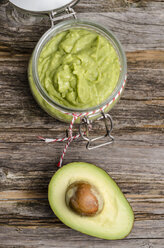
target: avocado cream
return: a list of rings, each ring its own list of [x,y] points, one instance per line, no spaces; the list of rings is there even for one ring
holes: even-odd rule
[[[38,71],[40,82],[52,100],[61,105],[71,108],[84,109],[96,106],[104,102],[111,94],[117,85],[120,69],[119,59],[116,51],[112,44],[104,37],[95,32],[84,29],[72,29],[62,32],[53,37],[43,48],[40,54],[38,65]]]

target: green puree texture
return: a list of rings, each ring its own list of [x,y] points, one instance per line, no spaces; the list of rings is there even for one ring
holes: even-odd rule
[[[62,105],[72,108],[77,108],[81,109],[93,107],[102,103],[109,97],[117,85],[120,69],[119,59],[115,49],[106,38],[93,31],[78,29],[69,29],[71,30],[63,31],[55,36],[45,45],[40,54],[38,65],[38,71],[40,80],[42,85],[45,89],[50,97],[56,102]]]

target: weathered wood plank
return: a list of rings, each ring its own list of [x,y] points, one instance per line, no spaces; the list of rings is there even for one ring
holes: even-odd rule
[[[133,69],[146,69],[144,68],[151,69],[164,69],[164,51],[162,50],[139,50],[141,51],[127,52],[126,53],[128,65],[128,68]],[[12,48],[8,46],[0,46],[0,65],[7,69],[11,67],[15,62],[14,66],[19,68],[22,64],[22,67],[26,68],[27,65],[31,55],[30,53],[21,53],[18,51],[12,50]]]
[[[151,223],[151,221],[146,221],[137,229],[141,237],[145,236],[143,231],[147,230],[147,234],[150,239],[143,239],[145,238],[139,239],[129,239],[127,238],[123,240],[119,241],[107,241],[87,236],[71,230],[71,229],[64,226],[62,227],[41,227],[35,228],[28,229],[30,228],[10,227],[0,227],[0,239],[1,245],[13,245],[13,241],[15,246],[19,245],[23,245],[26,247],[33,245],[36,247],[41,247],[45,245],[48,247],[105,247],[109,246],[114,247],[137,247],[135,248],[142,247],[147,248],[149,244],[153,247],[157,247],[161,248],[163,244],[163,239],[155,239],[151,238],[154,237],[156,232],[154,232],[155,228],[158,228],[158,234],[160,235],[163,230],[156,226],[156,222]],[[4,240],[3,237],[6,233],[10,233],[12,238]],[[135,235],[133,232],[130,236]],[[64,234],[64,239],[63,237]],[[55,240],[54,238],[55,235]]]
[[[154,70],[155,69],[159,69],[164,70],[164,51],[162,50],[143,50],[139,51],[129,52],[126,53],[128,65],[128,67],[130,70],[135,68],[136,69],[145,69],[145,68]]]
[[[132,51],[148,49],[164,49],[163,42],[164,25],[163,24],[163,15],[160,11],[154,12],[148,12],[143,10],[141,11],[137,9],[134,10],[130,8],[127,12],[123,13],[116,12],[108,13],[110,12],[104,13],[88,13],[80,14],[79,17],[81,18],[83,17],[106,26],[109,29],[114,32],[121,42],[126,51]]]
[[[119,143],[109,148],[107,147],[101,150],[101,157],[100,153],[90,152],[85,149],[84,144],[77,143],[72,144],[63,163],[67,163],[80,160],[83,161],[93,163],[107,170],[107,171],[118,183],[125,193],[138,194],[150,194],[162,195],[164,190],[163,183],[163,164],[164,158],[163,147],[151,147],[151,143],[148,147],[140,146],[132,147],[131,145],[127,146],[126,142]],[[48,183],[51,177],[56,170],[56,165],[58,162],[63,147],[63,143],[57,146],[43,144],[39,145],[31,144],[9,144],[2,146],[1,158],[1,166],[0,170],[1,178],[1,190],[27,189],[30,190],[47,190]],[[78,154],[74,152],[77,146],[78,144]]]
[[[3,224],[11,226],[23,226],[21,227],[30,226],[38,226],[51,225],[60,222],[53,214],[49,206],[47,198],[47,192],[43,193],[32,191],[21,191],[8,191],[0,192],[1,197],[0,200],[1,207],[0,210],[0,224]],[[126,194],[126,196],[130,202],[133,208],[135,215],[135,219],[136,223],[149,220],[150,221],[158,221],[156,220],[164,221],[164,209],[163,211],[164,197],[161,195],[154,195],[150,194],[144,195],[139,194]],[[10,199],[11,194],[13,198],[13,193],[15,198]]]
[[[50,26],[49,19],[41,17],[37,18],[13,12],[12,8],[7,4],[7,0],[2,0],[0,4],[0,88],[1,92],[0,101],[1,108],[0,115],[0,247],[90,247],[118,247],[122,248],[141,247],[145,248],[152,247],[163,248],[164,218],[163,202],[164,198],[164,172],[163,168],[164,162],[164,85],[163,81],[164,73],[164,22],[163,15],[164,1],[136,0],[91,1],[83,0],[74,8],[80,13],[79,18],[86,18],[105,25],[115,33],[123,44],[127,53],[128,65],[128,80],[126,89],[120,102],[111,112],[115,125],[113,133],[116,139],[114,146],[101,148],[101,153],[90,152],[85,149],[85,142],[78,141],[73,143],[67,153],[64,163],[81,160],[95,164],[105,169],[116,181],[130,202],[134,210],[136,222],[133,231],[127,239],[120,241],[104,241],[75,232],[63,225],[54,215],[50,209],[47,199],[47,188],[49,180],[55,171],[57,163],[63,148],[63,143],[47,145],[37,139],[37,135],[48,137],[58,137],[62,136],[67,125],[59,122],[49,116],[37,106],[30,93],[26,72],[29,59],[33,49],[39,38]],[[103,133],[103,124],[99,122],[94,124],[92,134]]]
[[[136,239],[132,240],[114,241],[104,241],[102,244],[102,240],[96,240],[90,241],[92,240],[86,240],[86,237],[84,236],[82,241],[77,241],[72,239],[72,240],[68,242],[69,241],[65,239],[64,238],[62,242],[58,240],[60,237],[52,241],[52,239],[40,240],[38,236],[35,243],[34,239],[33,241],[33,235],[30,240],[31,241],[27,241],[28,236],[27,236],[22,239],[24,240],[20,240],[17,238],[15,238],[14,243],[17,244],[13,246],[12,243],[13,240],[7,240],[7,243],[3,242],[3,243],[2,247],[0,244],[0,248],[23,248],[28,247],[32,248],[45,247],[64,248],[62,247],[73,248],[77,248],[77,247],[81,248],[85,247],[90,248],[98,248],[107,247],[109,246],[113,248],[132,248],[130,247],[137,248],[141,247],[144,248],[152,248],[150,247],[156,248],[160,248],[164,246],[164,241],[159,239],[142,239],[140,240]],[[18,231],[21,233],[21,230]]]
[[[138,146],[142,147],[147,146],[151,146],[151,148],[156,147],[163,146],[164,144],[163,136],[159,134],[163,134],[163,130],[159,128],[152,127],[148,128],[144,127],[138,128],[134,127],[130,128],[130,127],[126,128],[116,129],[116,124],[114,129],[113,132],[116,140],[115,145],[119,142],[121,144],[125,143],[125,141],[127,145],[131,145],[134,147]],[[17,145],[19,145],[19,143],[35,143],[38,147],[38,143],[42,143],[38,138],[39,134],[45,137],[61,137],[65,135],[64,129],[63,129],[59,125],[59,128],[38,128],[21,128],[21,133],[19,128],[11,128],[0,129],[0,136],[1,142],[6,143],[13,143]],[[98,130],[99,134],[103,134],[104,132],[103,124],[99,122],[95,122],[95,125],[93,125],[93,129],[94,130],[89,133],[94,136],[97,135]],[[60,144],[58,143],[54,144],[51,144],[51,146],[57,146]],[[77,133],[78,131],[78,127],[74,127]],[[79,139],[79,140],[75,142],[80,142],[83,140]],[[85,142],[83,142],[84,147],[85,146]],[[116,122],[117,125],[117,121],[115,119],[115,123]],[[152,135],[152,131],[153,129],[153,133]]]
[[[58,242],[54,241],[52,244],[48,244],[48,246],[46,242],[39,242],[38,241],[37,245],[31,245],[27,244],[27,240],[22,246],[22,244],[20,245],[21,242],[16,242],[20,244],[14,247],[20,248],[28,247],[33,248],[44,247],[45,244],[47,248],[48,247],[61,248],[65,247],[70,248],[74,248],[76,247],[83,248],[84,246],[90,248],[98,248],[107,247],[109,246],[113,248],[132,248],[130,247],[136,248],[140,247],[145,248],[152,248],[150,247],[156,248],[160,248],[164,246],[164,244],[163,240],[155,239],[147,240],[149,239],[145,239],[141,240],[133,240],[121,242],[122,241],[116,241],[118,242],[113,241],[107,242],[109,241],[104,242],[104,246],[103,243],[101,241],[97,242],[98,241],[89,241],[73,242],[75,241],[67,242],[68,241]],[[13,248],[13,247],[12,245],[2,245],[4,246],[0,246],[0,248]],[[40,243],[42,244],[38,244],[38,243]]]
[[[163,126],[164,112],[163,104],[164,94],[163,80],[164,72],[163,70],[129,69],[128,80],[126,89],[122,98],[118,105],[111,111],[115,121],[115,129],[127,127],[146,128],[158,128],[162,130]],[[50,117],[39,108],[31,95],[24,70],[24,67],[21,73],[17,66],[13,71],[5,69],[5,75],[1,74],[2,82],[0,86],[3,93],[0,100],[1,106],[1,113],[0,126],[4,128],[16,128],[20,127],[35,128],[55,128],[56,130],[67,127],[66,125],[57,121]],[[15,70],[19,70],[19,80],[15,75]],[[8,75],[10,75],[11,80]]]
[[[131,51],[147,49],[163,49],[164,39],[163,35],[164,31],[164,25],[163,13],[160,9],[164,9],[164,3],[157,2],[156,5],[159,5],[159,8],[151,8],[141,5],[140,8],[136,7],[128,7],[125,12],[120,11],[112,12],[102,12],[98,10],[93,13],[89,11],[85,11],[85,13],[80,13],[78,16],[81,18],[86,18],[93,21],[104,25],[115,33],[123,44],[126,51]],[[48,19],[42,19],[36,22],[36,18],[27,19],[26,23],[21,23],[21,21],[16,18],[14,20],[14,15],[9,12],[11,8],[7,9],[7,16],[5,12],[7,6],[5,5],[0,9],[1,21],[1,45],[5,45],[7,44],[14,49],[18,51],[31,52],[36,43],[44,32],[50,27],[50,23]],[[117,4],[117,1],[114,2]],[[105,7],[107,3],[106,1]]]

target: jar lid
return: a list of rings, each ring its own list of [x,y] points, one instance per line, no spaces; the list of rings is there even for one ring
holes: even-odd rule
[[[60,12],[65,9],[65,8],[70,7],[76,4],[79,0],[20,0],[9,0],[12,4],[21,9],[26,11],[38,13],[38,14],[41,13],[55,11],[56,13]]]

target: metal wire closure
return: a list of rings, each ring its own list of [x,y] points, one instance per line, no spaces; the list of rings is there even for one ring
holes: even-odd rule
[[[111,134],[113,128],[113,124],[111,116],[109,114],[105,114],[102,110],[101,114],[103,115],[96,120],[103,120],[105,125],[106,133],[102,136],[101,136],[94,138],[89,138],[89,132],[91,128],[91,123],[88,117],[83,118],[82,120],[82,124],[80,124],[79,129],[80,136],[85,140],[88,141],[86,148],[89,150],[95,149],[106,145],[112,144],[114,142],[114,138]],[[109,140],[106,142],[98,145],[94,145],[94,143],[95,141],[103,139],[103,138],[107,138]],[[82,126],[85,126],[85,132],[82,131]],[[108,125],[108,121],[109,123],[111,125]]]
[[[64,16],[63,14],[56,16],[57,14],[57,12],[53,11],[51,12],[49,16],[50,16],[51,23],[52,27],[54,26],[54,22],[68,18],[73,16],[76,20],[77,18],[76,13],[73,8],[69,7],[68,6],[65,10],[66,14]]]

